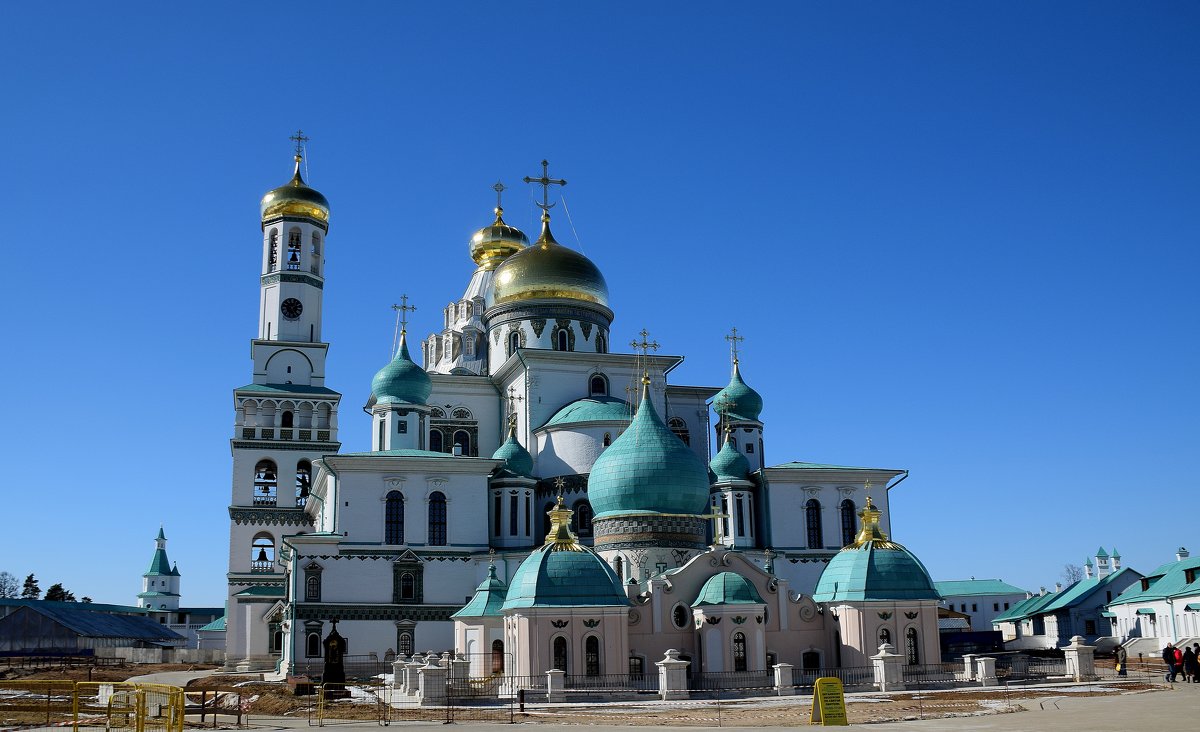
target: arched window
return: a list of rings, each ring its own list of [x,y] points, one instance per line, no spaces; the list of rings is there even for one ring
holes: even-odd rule
[[[429,440],[429,450],[435,452],[444,452],[442,431],[434,429],[430,431]]]
[[[743,672],[747,670],[746,637],[743,632],[739,631],[734,633],[733,638],[733,663],[735,672]]]
[[[294,427],[294,415],[292,411],[284,411],[281,416],[281,428],[290,428]]]
[[[815,671],[819,670],[821,665],[820,654],[818,651],[806,651],[801,655],[802,669],[806,671]]]
[[[593,513],[589,503],[585,500],[580,500],[574,504],[573,509],[574,512],[572,522],[576,534],[580,537],[590,537],[594,534],[592,525]]]
[[[619,581],[624,582],[624,565],[622,557],[619,556],[614,559],[614,565],[615,571]]]
[[[306,657],[317,657],[321,656],[321,641],[319,633],[311,632],[306,635],[305,648],[305,653]]]
[[[596,347],[596,351],[599,353],[607,353],[607,342],[605,336],[598,334],[597,335],[595,343]]]
[[[297,464],[296,470],[295,487],[296,506],[300,508],[304,506],[309,495],[311,486],[311,474],[312,468],[310,460],[300,460]]]
[[[601,374],[593,374],[589,381],[589,396],[608,396],[608,382],[605,376]]]
[[[454,444],[461,447],[461,454],[467,456],[472,455],[471,437],[469,432],[465,430],[458,430],[454,432],[453,440]]]
[[[555,345],[555,349],[561,351],[565,351],[569,350],[568,332],[564,329],[557,330]]]
[[[805,516],[807,531],[807,543],[810,550],[823,548],[823,538],[821,522],[821,507],[819,502],[815,499],[811,499],[805,503]]]
[[[428,544],[432,546],[445,546],[447,542],[447,508],[445,495],[439,491],[435,491],[429,496],[428,525]]]
[[[267,272],[275,272],[278,266],[278,257],[279,233],[277,229],[272,229],[269,240],[269,248],[267,268]]]
[[[906,663],[909,665],[918,665],[920,662],[920,657],[918,641],[918,634],[915,628],[909,628],[905,633]]]
[[[263,506],[268,505],[276,505],[277,495],[277,473],[276,464],[270,460],[261,460],[256,464],[254,478],[253,505]]]
[[[504,645],[502,640],[497,639],[493,641],[491,648],[491,674],[503,674],[505,666],[504,659]]]
[[[300,270],[301,240],[301,233],[299,229],[291,229],[289,233],[287,260],[287,270]]]
[[[842,546],[850,545],[854,540],[857,532],[855,518],[856,508],[854,502],[849,499],[844,499],[839,506],[840,517]]]
[[[256,535],[252,542],[251,571],[255,573],[267,573],[272,572],[275,558],[275,546],[273,536],[264,532]]]
[[[400,584],[400,598],[403,600],[414,600],[416,597],[416,582],[415,577],[412,573],[406,572],[401,575]]]
[[[385,544],[399,545],[404,543],[404,497],[399,491],[392,490],[387,494],[385,504]]]
[[[311,237],[310,270],[313,274],[320,274],[320,264],[322,260],[320,254],[320,237],[317,232],[313,232]]]
[[[275,626],[276,629],[272,630],[270,653],[274,654],[281,653],[283,644],[283,635],[282,630],[277,629],[279,626]],[[165,608],[165,604],[161,607]]]
[[[890,630],[887,628],[881,628],[878,636],[879,642],[879,646],[886,643],[890,644],[891,642]]]
[[[566,672],[567,670],[567,643],[566,638],[560,635],[554,638],[552,642],[552,668]]]
[[[585,641],[585,676],[599,676],[601,672],[600,667],[600,653],[599,640],[597,636],[593,635],[587,637]]]
[[[682,441],[686,445],[690,445],[690,437],[688,428],[686,422],[682,419],[678,417],[671,417],[668,421],[668,426],[672,433]]]
[[[610,433],[605,432],[602,443],[604,447],[610,446],[612,442]]]
[[[520,333],[514,331],[508,335],[508,355],[511,355],[516,352],[520,345]]]
[[[398,654],[405,656],[411,656],[413,652],[413,634],[408,631],[400,631],[398,638]]]
[[[319,601],[321,594],[321,580],[319,575],[315,573],[310,573],[305,581],[305,601]]]

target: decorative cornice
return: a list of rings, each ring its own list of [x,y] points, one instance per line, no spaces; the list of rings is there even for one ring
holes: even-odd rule
[[[462,606],[428,605],[365,605],[310,603],[298,603],[295,607],[295,617],[297,621],[316,620],[363,621],[389,621],[393,622],[412,621],[416,622],[433,621],[450,621],[452,614],[460,610]]]
[[[320,278],[310,274],[294,272],[278,272],[261,276],[261,284],[266,285],[277,284],[281,282],[285,282],[307,284],[318,289],[323,289],[323,282]]]
[[[323,455],[339,452],[341,443],[336,441],[320,442],[301,442],[284,440],[272,441],[253,440],[253,441],[235,439],[230,440],[232,448],[237,449],[272,450],[281,450],[314,452]]]
[[[313,517],[308,516],[302,508],[258,508],[229,506],[230,519],[236,524],[263,525],[283,525],[314,526]]]

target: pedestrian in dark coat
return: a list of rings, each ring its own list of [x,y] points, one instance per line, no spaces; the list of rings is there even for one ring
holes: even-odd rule
[[[1188,647],[1183,654],[1182,658],[1183,662],[1183,670],[1185,681],[1200,683],[1200,660],[1192,648]]]
[[[1167,672],[1165,678],[1168,682],[1174,682],[1178,673],[1178,669],[1175,660],[1175,648],[1173,643],[1168,643],[1162,652],[1162,658],[1167,667]]]
[[[1127,676],[1127,651],[1123,646],[1119,645],[1115,649],[1114,653],[1117,670],[1119,676]]]

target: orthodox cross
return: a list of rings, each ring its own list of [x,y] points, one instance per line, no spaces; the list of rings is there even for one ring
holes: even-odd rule
[[[660,346],[656,341],[648,341],[648,337],[649,333],[646,329],[642,329],[639,334],[642,338],[641,342],[634,340],[629,344],[636,350],[640,351],[642,358],[648,357],[648,351],[652,350],[657,351]]]
[[[288,138],[295,142],[295,154],[298,158],[303,156],[303,147],[306,142],[310,140],[310,138],[304,135],[302,129],[298,129],[296,133]]]
[[[764,551],[765,563],[764,570],[770,574],[774,574],[774,567],[773,560],[779,555],[769,547]]]
[[[711,513],[700,515],[713,523],[713,546],[723,544],[724,532],[724,519],[729,518],[729,514],[721,513],[715,504],[711,506]]]
[[[501,201],[501,196],[503,191],[506,190],[506,186],[503,185],[501,181],[498,180],[491,188],[496,192],[497,196],[497,203],[496,208],[498,211],[502,210]]]
[[[727,395],[722,395],[716,402],[714,406],[719,418],[720,429],[723,434],[720,436],[722,448],[730,431],[727,423],[729,410],[734,404],[733,400],[729,399]]]
[[[553,179],[548,176],[548,161],[544,159],[541,163],[543,170],[541,178],[535,178],[527,176],[523,178],[524,182],[529,183],[535,183],[543,186],[543,202],[535,204],[544,211],[547,212],[556,204],[549,202],[548,197],[549,186],[554,185],[564,186],[568,183],[563,179]]]
[[[408,297],[406,293],[401,296],[401,304],[394,304],[390,307],[396,312],[396,325],[392,352],[393,358],[398,347],[399,334],[406,334],[407,328],[407,314],[416,310],[417,307],[408,305]]]
[[[515,388],[510,386],[507,397],[509,413],[509,418],[508,418],[510,425],[515,424],[517,418],[516,411],[517,402],[523,401],[525,399],[516,393]]]
[[[731,334],[725,336],[724,339],[730,342],[731,356],[733,364],[737,365],[739,360],[738,351],[739,343],[745,340],[743,336],[738,336],[736,327],[731,329]]]

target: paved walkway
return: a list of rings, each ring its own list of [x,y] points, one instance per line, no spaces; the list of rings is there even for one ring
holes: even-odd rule
[[[183,687],[191,680],[208,676],[218,673],[220,669],[210,669],[208,670],[163,672],[148,674],[129,678],[128,681],[134,683],[157,684],[173,685]]]

